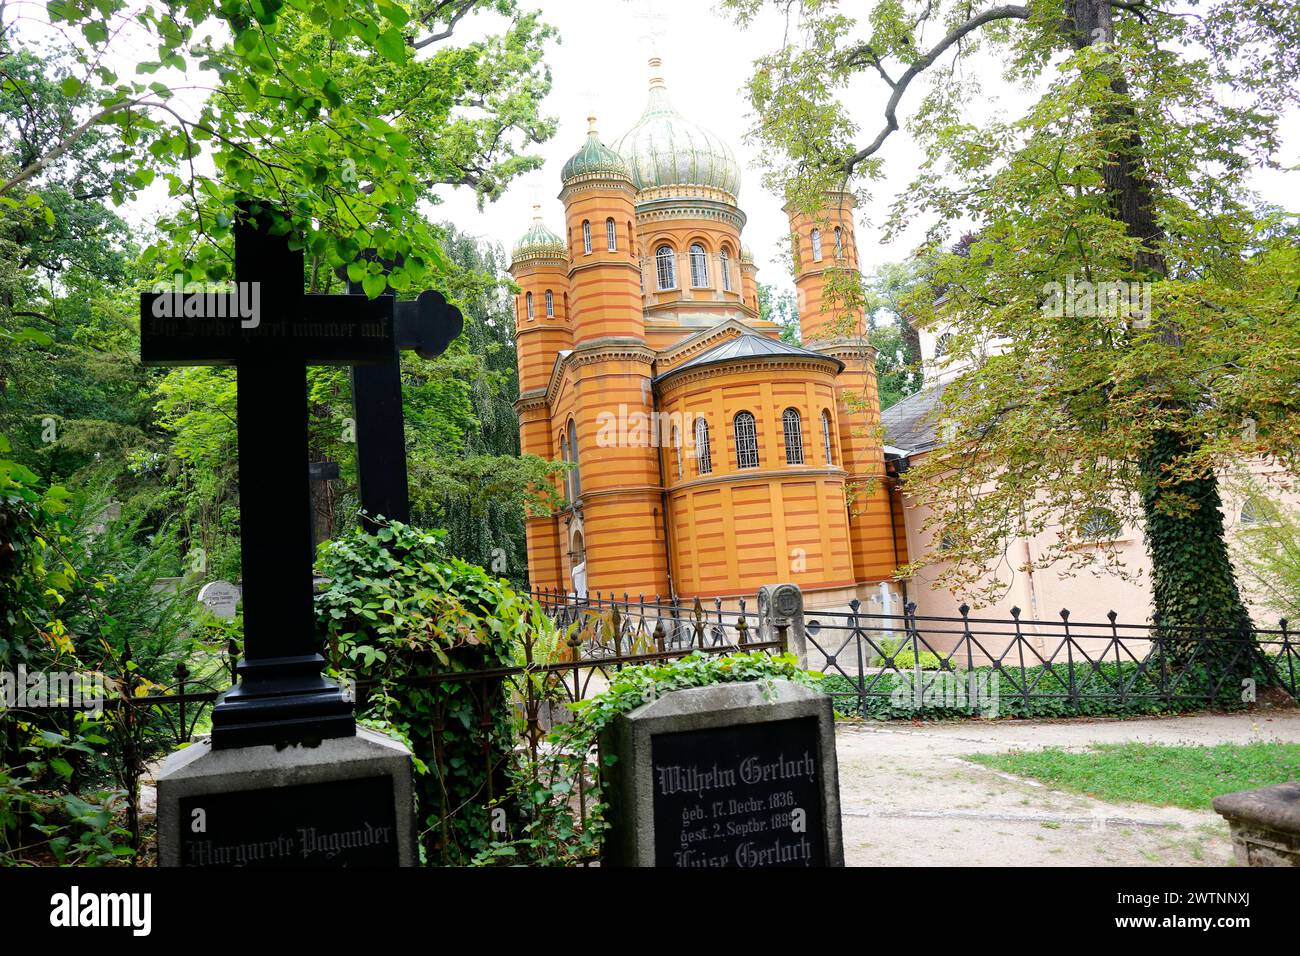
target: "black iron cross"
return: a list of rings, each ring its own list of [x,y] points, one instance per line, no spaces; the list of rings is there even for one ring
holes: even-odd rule
[[[254,219],[258,206],[243,205],[235,231],[235,292],[224,296],[145,293],[141,298],[141,354],[145,365],[219,365],[236,367],[241,534],[244,589],[245,644],[238,685],[222,696],[213,710],[213,748],[291,743],[354,735],[354,711],[338,686],[320,676],[324,663],[315,633],[313,606],[313,535],[309,471],[307,365],[390,363],[395,353],[393,299],[358,296],[304,296],[302,251],[291,250],[289,235],[276,235]]]
[[[424,291],[416,300],[395,302],[396,347],[389,360],[379,364],[359,365],[351,369],[359,488],[365,526],[373,532],[377,516],[409,524],[410,508],[403,412],[399,351],[412,351],[426,359],[440,357],[464,328],[461,312],[448,303],[439,292]],[[361,294],[360,283],[349,283],[349,292]],[[391,288],[384,296],[393,297]]]

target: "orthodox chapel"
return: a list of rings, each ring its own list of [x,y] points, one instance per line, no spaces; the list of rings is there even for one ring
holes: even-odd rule
[[[851,195],[834,193],[816,215],[789,209],[803,346],[782,342],[779,326],[760,317],[754,259],[742,240],[746,217],[739,205],[741,170],[730,147],[673,108],[657,57],[651,60],[649,101],[637,124],[617,138],[603,139],[592,118],[586,140],[562,169],[563,228],[554,232],[538,217],[513,248],[511,271],[517,285],[518,414],[523,452],[569,463],[559,512],[527,521],[528,563],[532,587],[664,599],[752,597],[763,584],[797,583],[810,607],[836,607],[855,597],[893,606],[895,569],[908,561],[900,496],[880,438],[874,350],[866,344],[866,319],[836,307],[834,276],[859,267]]]

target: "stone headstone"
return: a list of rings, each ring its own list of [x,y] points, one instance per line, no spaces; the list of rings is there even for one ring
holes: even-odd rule
[[[803,594],[798,585],[791,584],[763,585],[758,592],[758,612],[761,640],[772,641],[777,639],[778,628],[784,626],[789,650],[797,659],[800,667],[808,668],[807,637],[805,626]]]
[[[239,604],[239,587],[229,581],[209,581],[199,589],[199,604],[204,605],[217,617],[226,620],[233,620],[235,616],[235,609]]]
[[[229,620],[235,618],[238,603],[241,597],[241,591],[239,587],[231,583],[223,581],[214,581],[204,585],[199,592],[198,601],[206,606],[213,615],[222,619]]]
[[[166,866],[356,867],[416,865],[413,801],[409,752],[400,744],[362,727],[354,737],[325,740],[315,747],[277,748],[270,745],[213,751],[205,741],[170,755],[158,777],[160,865]]]
[[[843,866],[843,853],[833,713],[829,696],[789,681],[729,683],[670,692],[611,722],[600,737],[600,749],[610,825],[602,857],[605,866],[710,867]]]
[[[1241,865],[1256,867],[1267,866],[1300,867],[1300,780],[1221,795],[1213,800],[1213,808],[1229,822],[1236,862]]]

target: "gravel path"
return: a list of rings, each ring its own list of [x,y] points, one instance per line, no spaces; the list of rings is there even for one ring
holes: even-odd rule
[[[1039,866],[1086,865],[1107,866],[1228,865],[1233,858],[1226,824],[1214,812],[1135,804],[1113,804],[1063,792],[966,761],[964,755],[1055,746],[1082,749],[1093,743],[1130,741],[1203,745],[1265,741],[1300,742],[1300,712],[1278,712],[1133,720],[960,722],[920,724],[840,722],[837,726],[837,747],[847,863],[858,866]]]

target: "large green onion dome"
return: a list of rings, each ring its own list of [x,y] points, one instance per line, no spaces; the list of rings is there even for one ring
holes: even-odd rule
[[[534,205],[534,218],[532,226],[519,240],[515,245],[512,252],[512,260],[518,262],[526,259],[543,258],[567,258],[567,250],[564,240],[544,225],[541,214],[541,205]]]
[[[719,190],[734,198],[738,195],[741,177],[739,164],[730,148],[712,133],[683,117],[670,103],[661,70],[661,61],[657,57],[650,60],[652,74],[649,103],[641,118],[634,127],[612,145],[631,171],[633,181],[638,191],[675,186],[705,187]]]

